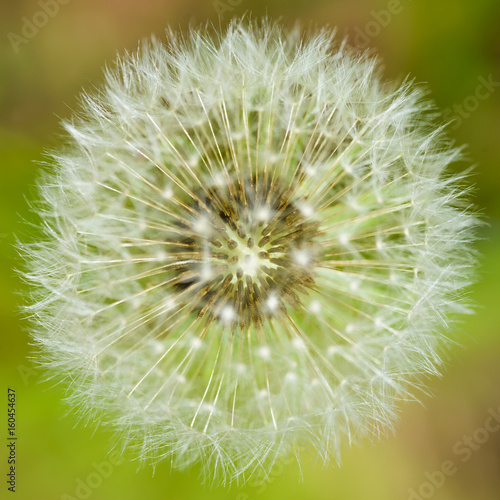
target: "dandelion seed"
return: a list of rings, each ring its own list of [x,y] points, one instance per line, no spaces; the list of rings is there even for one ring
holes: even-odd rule
[[[197,350],[201,348],[203,344],[203,342],[198,338],[193,338],[191,341],[191,347],[193,350]]]
[[[305,345],[303,340],[299,338],[296,338],[292,340],[292,345],[298,350],[300,350],[305,349]]]
[[[271,358],[271,351],[269,347],[267,346],[260,346],[258,350],[258,354],[262,359],[266,360],[270,360]]]
[[[274,311],[278,308],[279,304],[279,298],[275,295],[271,293],[268,298],[266,302],[266,304],[269,309],[269,310]]]
[[[445,169],[460,157],[428,115],[422,92],[406,83],[398,87],[381,83],[375,61],[349,52],[328,30],[306,36],[266,22],[246,25],[235,20],[226,32],[212,38],[206,30],[191,30],[183,40],[171,32],[167,46],[154,40],[107,72],[104,90],[95,96],[85,96],[81,117],[66,125],[72,146],[54,157],[55,171],[40,183],[45,241],[23,247],[29,265],[25,276],[38,289],[29,310],[35,325],[33,334],[51,371],[70,379],[75,404],[98,415],[139,446],[139,457],[155,462],[167,458],[178,468],[201,462],[206,473],[227,481],[245,478],[262,468],[266,478],[276,459],[306,445],[316,449],[322,457],[339,455],[329,444],[377,433],[394,424],[395,405],[421,385],[420,376],[437,371],[445,333],[455,313],[469,312],[462,289],[471,282],[474,253],[471,246],[477,221],[464,198],[463,175],[450,175]]]
[[[315,314],[319,314],[321,310],[321,304],[319,301],[315,300],[311,301],[309,308],[311,312]]]

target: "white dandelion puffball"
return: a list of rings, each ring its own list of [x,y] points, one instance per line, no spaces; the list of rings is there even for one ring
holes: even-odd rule
[[[436,372],[452,313],[469,312],[463,294],[472,277],[475,219],[464,196],[463,175],[444,172],[461,154],[445,140],[421,91],[406,82],[399,86],[381,83],[375,60],[350,52],[328,29],[306,35],[298,29],[288,31],[271,22],[234,22],[224,33],[191,29],[185,37],[169,33],[167,45],[153,39],[106,71],[106,85],[94,96],[84,95],[80,116],[64,125],[70,137],[66,148],[54,156],[54,167],[40,183],[40,214],[45,238],[27,246],[27,278],[34,286],[29,310],[35,325],[33,333],[49,371],[66,379],[73,404],[100,421],[114,426],[141,458],[155,463],[166,458],[177,468],[199,463],[205,472],[223,481],[245,478],[261,469],[267,474],[278,459],[313,447],[323,459],[338,458],[341,446],[365,435],[377,436],[393,425],[399,402],[423,387],[423,378]]]

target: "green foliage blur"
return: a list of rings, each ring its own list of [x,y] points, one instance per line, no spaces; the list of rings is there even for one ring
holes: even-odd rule
[[[20,0],[2,3],[0,21],[2,40],[0,51],[0,289],[1,359],[0,438],[6,439],[7,387],[15,388],[17,397],[17,485],[15,495],[6,490],[7,450],[0,452],[0,498],[64,500],[85,499],[97,500],[142,498],[255,500],[282,499],[459,500],[492,500],[500,498],[500,430],[495,430],[494,415],[500,419],[500,134],[500,2],[494,0],[106,0]],[[82,88],[90,89],[102,81],[101,68],[124,50],[135,50],[138,41],[154,34],[162,38],[167,25],[184,30],[190,25],[208,22],[225,25],[231,17],[245,15],[281,18],[282,22],[337,26],[339,35],[347,38],[349,44],[380,55],[387,79],[410,77],[427,85],[432,99],[443,112],[451,139],[467,146],[468,164],[474,164],[475,203],[486,221],[477,247],[482,254],[479,281],[470,291],[478,306],[476,315],[466,318],[453,334],[458,345],[450,350],[443,378],[430,380],[429,396],[422,396],[421,404],[408,402],[401,405],[401,420],[396,435],[345,450],[342,466],[323,467],[305,455],[301,470],[283,465],[260,487],[251,481],[241,488],[211,487],[200,484],[196,471],[172,472],[167,464],[141,470],[128,452],[119,462],[107,453],[113,442],[109,431],[81,424],[63,402],[64,388],[44,381],[33,363],[28,326],[18,311],[26,288],[14,270],[22,265],[14,246],[15,241],[34,234],[28,223],[34,219],[27,201],[35,196],[34,183],[46,159],[45,151],[61,143],[59,119],[69,118],[77,106],[77,96]]]

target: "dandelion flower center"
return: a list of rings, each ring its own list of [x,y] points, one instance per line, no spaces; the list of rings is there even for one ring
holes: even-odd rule
[[[186,208],[186,217],[191,221],[180,226],[191,235],[177,242],[172,242],[170,251],[177,261],[173,265],[178,276],[179,299],[192,305],[207,322],[216,320],[232,324],[233,329],[238,325],[243,329],[252,323],[263,325],[266,318],[286,313],[286,306],[297,308],[301,303],[300,296],[314,285],[314,266],[319,248],[318,239],[318,222],[311,217],[311,213],[300,210],[294,200],[293,189],[280,179],[263,178],[239,180],[208,189],[197,197],[196,206]]]

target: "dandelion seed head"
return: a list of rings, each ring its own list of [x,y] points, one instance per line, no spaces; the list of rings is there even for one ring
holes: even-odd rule
[[[28,311],[34,322],[33,332],[49,369],[67,379],[74,391],[71,401],[85,412],[93,412],[137,446],[139,458],[155,463],[166,458],[180,469],[200,462],[206,474],[224,481],[244,479],[260,470],[266,478],[276,460],[304,446],[316,449],[321,457],[339,458],[333,443],[350,442],[394,425],[395,406],[423,385],[423,375],[437,372],[441,351],[455,315],[471,311],[463,290],[472,280],[475,256],[471,245],[477,223],[464,193],[465,174],[450,174],[446,168],[461,157],[432,120],[420,88],[383,83],[375,61],[350,52],[327,30],[307,35],[269,23],[233,22],[227,30],[212,37],[209,29],[190,30],[183,39],[171,32],[167,44],[154,39],[107,71],[103,92],[83,99],[81,117],[65,125],[71,147],[54,156],[54,172],[40,182],[41,216],[46,239],[24,247],[28,269],[24,276],[36,287]]]
[[[338,351],[338,347],[334,345],[330,346],[329,346],[327,350],[327,354],[330,356],[332,356]]]
[[[173,197],[174,192],[172,188],[172,187],[167,185],[164,189],[163,188],[162,194],[164,198],[169,199]]]
[[[311,312],[315,314],[319,314],[321,310],[321,304],[319,301],[315,300],[311,301],[309,308]]]
[[[268,297],[266,303],[267,307],[272,311],[275,311],[278,307],[280,302],[278,296],[272,292],[271,292]]]
[[[349,244],[350,236],[349,234],[345,233],[341,233],[338,235],[338,239],[341,245],[346,246]]]
[[[269,395],[269,393],[267,389],[263,389],[259,390],[257,395],[260,400],[267,398]]]
[[[271,358],[271,349],[267,346],[262,346],[258,348],[257,352],[258,356],[265,360],[270,360]]]
[[[292,345],[298,350],[302,350],[306,347],[303,340],[299,338],[296,338],[292,340]]]
[[[221,310],[221,314],[220,314],[222,321],[227,322],[231,322],[235,317],[235,313],[234,309],[230,306],[225,305]]]
[[[238,363],[236,366],[236,370],[238,374],[243,374],[247,372],[247,368],[246,365],[242,364],[243,363]]]
[[[193,350],[197,350],[201,348],[203,344],[202,340],[196,337],[192,339],[190,343],[191,347]]]

